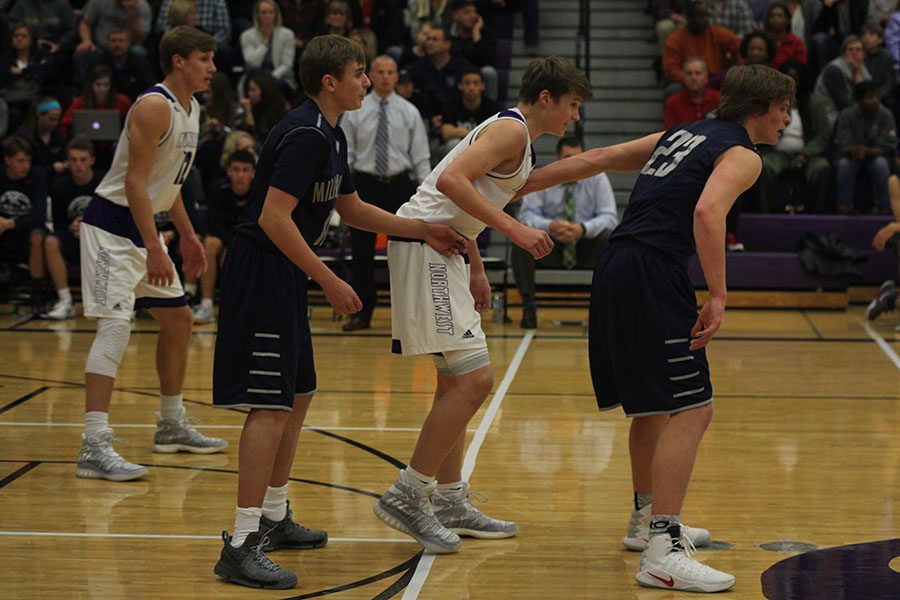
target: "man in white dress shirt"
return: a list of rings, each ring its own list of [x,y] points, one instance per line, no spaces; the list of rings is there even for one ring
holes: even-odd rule
[[[354,177],[360,197],[366,202],[393,213],[415,193],[417,187],[430,173],[430,154],[427,137],[421,115],[414,105],[395,92],[398,79],[398,69],[395,61],[387,56],[378,56],[371,62],[369,75],[374,91],[365,98],[359,110],[346,113],[341,123],[347,139],[348,149],[348,162],[354,173]],[[352,284],[364,307],[343,327],[346,332],[369,328],[372,314],[377,303],[377,292],[374,279],[374,267],[375,233],[350,228],[353,257],[352,268]]]

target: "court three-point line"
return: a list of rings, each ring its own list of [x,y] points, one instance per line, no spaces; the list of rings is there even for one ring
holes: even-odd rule
[[[900,370],[900,357],[875,329],[868,323],[860,320],[859,322],[863,328],[895,365]]]
[[[534,331],[528,331],[523,337],[515,354],[484,415],[466,452],[462,469],[462,481],[468,481],[474,469],[478,454],[496,415],[525,355],[534,335]],[[436,555],[426,552],[422,556],[410,581],[401,600],[417,600],[432,567]]]

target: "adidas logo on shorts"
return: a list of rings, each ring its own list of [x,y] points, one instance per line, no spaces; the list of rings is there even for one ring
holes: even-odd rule
[[[462,336],[463,339],[470,339],[475,337],[473,333],[469,330],[466,330]]]

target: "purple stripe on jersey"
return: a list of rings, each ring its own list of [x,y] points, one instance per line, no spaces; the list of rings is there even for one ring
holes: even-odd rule
[[[504,109],[497,114],[498,118],[509,117],[519,120],[524,123],[525,121],[524,117],[519,113],[511,109]]]
[[[118,236],[127,238],[138,247],[143,248],[144,242],[128,207],[117,205],[102,197],[95,195],[84,211],[83,222]]]
[[[158,93],[162,95],[172,102],[176,102],[176,101],[167,90],[163,87],[159,85],[155,85],[142,92],[141,96],[143,95],[154,92]]]
[[[162,308],[168,308],[185,306],[189,305],[189,296],[185,294],[180,297],[170,298],[142,297],[137,298],[135,302],[135,309]]]

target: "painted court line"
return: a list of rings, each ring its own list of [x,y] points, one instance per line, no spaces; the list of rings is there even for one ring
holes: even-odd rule
[[[528,331],[522,339],[519,346],[478,427],[465,455],[462,470],[462,481],[468,481],[475,467],[477,456],[495,417],[514,378],[534,335],[534,331]],[[404,592],[402,600],[417,600],[430,572],[436,555],[427,552],[422,555],[413,576]]]
[[[1,531],[0,536],[45,537],[103,538],[161,539],[221,540],[221,536],[211,535],[186,535],[164,534],[110,533],[64,532]],[[382,543],[416,543],[410,538],[369,538],[329,537],[329,543],[335,542]]]
[[[328,431],[374,431],[397,432],[409,432],[418,433],[421,428],[381,427],[336,427],[328,426],[306,425],[303,429],[316,429]],[[60,423],[38,422],[4,422],[0,421],[0,426],[37,427],[74,427],[83,428],[85,423]],[[155,424],[110,424],[110,428],[156,428]],[[243,425],[195,425],[199,429],[242,429]],[[469,432],[476,430],[466,430]]]
[[[870,324],[862,320],[858,320],[862,327],[868,334],[878,345],[895,365],[900,370],[900,357],[893,349]]]

